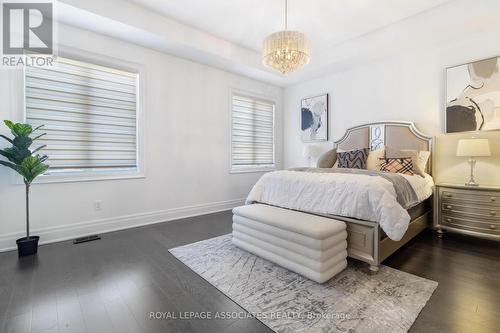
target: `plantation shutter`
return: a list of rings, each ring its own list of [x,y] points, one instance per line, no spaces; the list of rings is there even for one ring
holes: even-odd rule
[[[25,71],[26,121],[33,126],[45,125],[40,132],[47,132],[45,136],[36,143],[48,145],[41,151],[49,156],[48,164],[54,169],[137,168],[137,130],[136,126],[138,74],[58,57],[53,66],[48,68],[27,67]]]
[[[274,167],[274,103],[238,94],[232,94],[232,145],[231,149],[232,153],[232,168],[235,169],[249,167],[247,168],[260,167]]]

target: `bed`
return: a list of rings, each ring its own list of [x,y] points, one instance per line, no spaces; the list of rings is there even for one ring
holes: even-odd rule
[[[377,271],[381,262],[417,235],[431,224],[432,214],[431,198],[429,197],[416,205],[405,211],[406,221],[410,221],[405,226],[405,231],[395,237],[386,228],[382,229],[379,222],[373,222],[377,219],[365,219],[349,217],[357,214],[324,214],[312,209],[305,209],[276,204],[271,201],[253,199],[249,201],[279,206],[284,208],[293,209],[327,217],[345,222],[347,226],[348,238],[348,257],[360,260],[369,264],[370,270]],[[366,124],[347,129],[342,138],[334,142],[334,149],[349,150],[364,148],[375,150],[386,146],[397,149],[409,149],[432,152],[433,139],[419,131],[412,122],[396,121],[388,121]],[[383,205],[379,205],[385,210],[386,219],[390,219],[382,226],[386,227],[387,222],[399,225],[394,217],[391,212],[404,209],[400,206],[389,209]],[[426,173],[430,175],[432,171],[432,157],[427,164]],[[283,183],[285,187],[297,182],[297,178]],[[249,199],[258,186],[258,182],[249,195]],[[321,161],[329,156],[322,156]],[[332,154],[331,150],[324,154]],[[372,179],[383,177],[368,177]],[[354,185],[358,181],[352,180]],[[342,176],[348,178],[353,176]],[[432,189],[428,189],[432,194]]]

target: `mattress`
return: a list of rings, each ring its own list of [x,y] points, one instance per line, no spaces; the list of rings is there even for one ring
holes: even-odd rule
[[[408,176],[385,173],[361,170],[342,173],[319,169],[307,169],[306,171],[286,170],[271,172],[262,176],[252,189],[247,198],[246,204],[260,203],[318,215],[346,217],[367,221],[377,222],[390,239],[398,241],[403,237],[411,220],[411,216],[407,209],[416,206],[432,195],[433,181],[431,176]]]
[[[417,205],[407,210],[409,215],[410,215],[411,221],[415,220],[415,219],[420,217],[426,213],[432,210],[432,200],[433,199],[429,198],[422,202]],[[383,230],[381,230],[381,239],[383,239],[387,237],[387,236]]]
[[[427,198],[427,199],[421,202],[417,205],[407,210],[407,211],[410,216],[411,220],[413,220],[421,216],[432,209],[432,200],[431,198]]]

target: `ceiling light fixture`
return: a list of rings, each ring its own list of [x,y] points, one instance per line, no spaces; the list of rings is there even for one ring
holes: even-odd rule
[[[271,34],[263,41],[262,61],[264,65],[280,72],[285,75],[290,72],[299,68],[309,63],[310,58],[309,53],[309,42],[306,36],[302,33],[298,31],[288,31],[288,22],[287,11],[288,7],[287,0],[285,0],[285,29]]]

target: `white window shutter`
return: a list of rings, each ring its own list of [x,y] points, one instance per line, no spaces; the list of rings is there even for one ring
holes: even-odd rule
[[[274,103],[256,98],[239,94],[232,94],[232,122],[231,155],[232,170],[237,169],[267,167],[274,167],[275,162],[274,145],[274,115],[275,107]]]
[[[48,145],[41,152],[49,156],[48,163],[52,169],[96,169],[137,168],[137,98],[138,74],[58,57],[51,68],[27,67],[25,71],[25,95],[26,121],[33,126],[46,125],[39,131],[48,133],[36,143]]]

